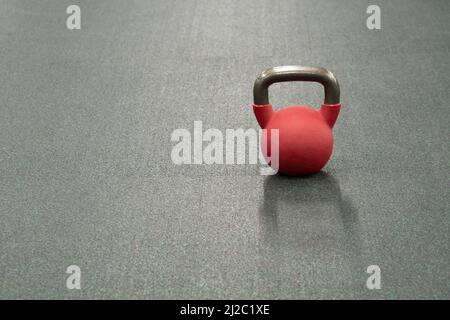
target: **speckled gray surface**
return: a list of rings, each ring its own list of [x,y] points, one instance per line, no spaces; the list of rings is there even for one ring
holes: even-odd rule
[[[65,28],[66,8],[73,1],[9,1],[0,1],[0,298],[78,299],[83,298],[340,298],[395,299],[450,298],[449,107],[450,2],[446,1],[376,1],[382,11],[382,31],[370,31],[365,27],[367,1],[76,1],[82,9],[82,30],[70,31]],[[193,128],[193,120],[202,120],[205,128],[257,128],[251,109],[254,76],[267,67],[292,64],[321,65],[333,71],[341,83],[343,108],[335,128],[335,153],[323,172],[308,178],[262,177],[255,166],[175,166],[171,161],[170,133],[177,128]],[[275,106],[299,103],[317,107],[323,95],[319,84],[274,84],[270,97]],[[67,265],[78,264],[82,271],[82,289],[69,291],[65,286]],[[366,290],[367,265],[378,264],[382,271],[382,290]]]

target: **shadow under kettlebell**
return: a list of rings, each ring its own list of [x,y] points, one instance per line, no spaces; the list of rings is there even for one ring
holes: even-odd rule
[[[361,282],[360,275],[364,275],[360,226],[357,209],[346,195],[342,194],[338,180],[329,173],[321,172],[313,175],[296,177],[278,175],[268,176],[264,183],[264,194],[259,209],[259,235],[258,278],[260,282],[259,290],[264,297],[309,297],[317,292],[317,287],[325,286],[329,292],[339,292],[339,282],[346,278],[347,286],[358,288]]]
[[[264,243],[275,245],[283,240],[290,242],[295,241],[299,243],[320,242],[332,238],[349,241],[354,244],[352,249],[356,250],[359,246],[360,239],[359,232],[359,221],[357,209],[352,204],[349,198],[342,194],[338,180],[328,173],[322,171],[314,175],[296,177],[279,175],[268,176],[264,183],[264,196],[259,211],[260,226]]]

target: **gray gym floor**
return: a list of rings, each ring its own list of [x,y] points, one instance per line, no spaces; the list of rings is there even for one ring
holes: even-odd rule
[[[22,1],[0,1],[0,298],[86,299],[125,298],[167,299],[234,298],[301,299],[305,298],[396,299],[450,298],[449,102],[450,2],[443,1],[305,1],[164,1]],[[175,165],[171,160],[171,132],[180,127],[192,131],[195,119],[203,121],[203,128],[259,128],[252,111],[252,88],[256,75],[268,67],[293,64],[323,66],[333,71],[341,85],[342,111],[334,129],[335,147],[331,160],[321,173],[305,178],[268,177],[259,175],[257,165]],[[324,96],[318,84],[286,83],[271,86],[271,102],[278,108],[292,103],[318,107]],[[81,6],[81,30],[66,29],[66,9],[71,3]],[[81,266],[81,290],[66,289],[66,267],[73,264]],[[367,30],[367,5],[380,5],[382,30]],[[381,269],[381,290],[367,290],[367,266],[378,265]]]

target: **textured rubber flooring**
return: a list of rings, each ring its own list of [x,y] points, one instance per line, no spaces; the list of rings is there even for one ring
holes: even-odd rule
[[[0,298],[78,299],[83,298],[272,298],[360,298],[375,299],[450,298],[449,102],[450,8],[449,1],[375,1],[381,7],[382,29],[375,32],[366,28],[368,1],[167,1],[75,1],[81,8],[81,30],[66,29],[66,9],[73,1],[9,1],[0,1]],[[336,150],[322,173],[306,178],[263,177],[255,165],[174,165],[171,160],[171,132],[179,127],[193,130],[194,120],[202,120],[204,128],[258,128],[251,107],[253,82],[257,74],[268,67],[295,64],[329,67],[341,82],[343,109],[334,130]],[[323,93],[317,84],[286,83],[271,86],[271,100],[277,108],[290,104],[320,105]],[[81,290],[66,289],[66,267],[75,263],[82,271]],[[374,264],[381,267],[382,289],[368,291],[366,267]]]

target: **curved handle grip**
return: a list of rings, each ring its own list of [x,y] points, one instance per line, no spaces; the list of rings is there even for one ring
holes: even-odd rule
[[[254,105],[269,105],[268,88],[271,84],[279,82],[298,81],[303,81],[318,82],[324,86],[325,93],[324,104],[340,104],[340,90],[338,82],[334,75],[326,69],[319,67],[291,66],[283,66],[279,67],[274,67],[266,70],[259,75],[255,81],[253,92],[254,94]]]

